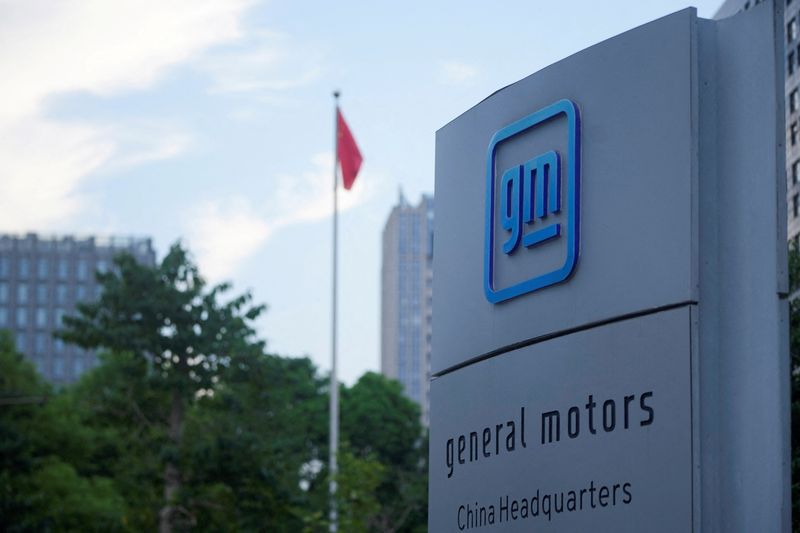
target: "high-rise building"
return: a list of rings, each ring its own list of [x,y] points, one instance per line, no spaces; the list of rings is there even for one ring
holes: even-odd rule
[[[800,24],[800,1],[787,0],[784,13],[785,29],[785,86],[786,96],[785,105],[787,134],[786,139],[787,189],[788,213],[788,238],[794,240],[796,245],[800,234],[800,132],[798,132],[798,121],[800,121],[800,97],[798,93],[800,82],[800,39],[798,33],[798,24]]]
[[[384,375],[398,380],[403,384],[406,395],[421,406],[422,424],[428,425],[432,311],[433,217],[434,201],[432,196],[423,195],[418,205],[412,207],[400,192],[399,203],[392,209],[383,231],[381,338],[381,370]]]
[[[800,50],[800,0],[773,0],[779,8],[783,2],[784,14],[784,34],[783,38],[784,48],[785,99],[786,141],[787,213],[787,236],[790,241],[800,244]],[[762,4],[765,0],[726,0],[715,14],[716,19],[726,18],[742,11],[746,11]]]
[[[71,346],[52,336],[60,328],[63,315],[74,313],[77,303],[95,299],[99,296],[101,288],[96,281],[94,273],[112,268],[114,256],[122,252],[129,252],[142,264],[155,265],[155,255],[150,239],[120,238],[41,237],[35,234],[28,234],[24,236],[0,235],[0,328],[12,331],[15,337],[18,350],[34,363],[38,371],[47,379],[56,384],[71,383],[96,363],[95,353]]]

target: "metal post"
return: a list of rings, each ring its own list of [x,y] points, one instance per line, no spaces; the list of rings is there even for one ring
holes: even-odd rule
[[[338,231],[338,205],[337,190],[338,180],[337,176],[338,162],[338,105],[339,91],[333,91],[335,105],[334,122],[334,157],[333,180],[333,226],[332,309],[332,364],[330,378],[330,417],[329,472],[330,478],[329,482],[330,506],[329,516],[330,520],[330,531],[335,533],[338,528],[338,518],[336,500],[337,483],[336,479],[338,471],[337,462],[339,419],[337,364],[337,265]]]

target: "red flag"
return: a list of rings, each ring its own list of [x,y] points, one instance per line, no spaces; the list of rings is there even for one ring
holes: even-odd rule
[[[341,167],[344,189],[350,190],[360,169],[363,159],[353,136],[348,127],[340,110],[337,107],[337,154]]]

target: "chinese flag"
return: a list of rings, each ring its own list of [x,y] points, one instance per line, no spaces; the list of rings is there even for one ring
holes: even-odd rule
[[[345,121],[341,112],[337,107],[337,154],[341,167],[344,189],[350,190],[360,169],[363,159],[353,136]]]

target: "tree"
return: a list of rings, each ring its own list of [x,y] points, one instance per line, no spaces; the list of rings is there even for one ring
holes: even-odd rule
[[[32,365],[23,360],[22,356],[15,351],[12,337],[8,331],[2,330],[0,336],[0,406],[0,525],[0,529],[9,530],[14,524],[25,523],[30,504],[20,492],[20,482],[36,469],[37,451],[30,438],[35,430],[38,415],[41,410],[40,403],[51,391],[38,377]]]
[[[185,251],[177,244],[157,267],[139,266],[129,255],[115,259],[115,270],[98,276],[104,290],[99,301],[79,307],[79,315],[67,319],[60,337],[88,348],[100,348],[98,365],[73,385],[53,391],[15,350],[11,336],[0,332],[0,531],[52,530],[127,531],[187,529],[293,532],[327,530],[329,496],[327,489],[328,384],[308,358],[284,358],[264,353],[264,344],[254,338],[251,323],[264,308],[252,305],[248,294],[221,303],[227,285],[208,288]],[[421,431],[418,406],[403,396],[400,384],[369,372],[352,387],[342,387],[342,445],[340,449],[337,501],[342,531],[416,532],[425,530],[427,490],[426,463],[427,447]]]
[[[86,475],[105,476],[113,479],[116,489],[126,503],[125,523],[134,531],[153,530],[158,521],[158,510],[161,505],[163,490],[163,450],[168,449],[167,427],[160,421],[168,419],[170,391],[152,386],[146,360],[127,352],[120,353],[106,352],[99,355],[100,365],[82,376],[78,383],[61,391],[52,403],[64,405],[61,411],[71,415],[64,420],[72,437],[83,435],[80,450],[61,454],[64,459]]]
[[[789,301],[790,315],[791,401],[791,450],[792,490],[792,512],[795,519],[794,531],[800,531],[800,526],[796,518],[800,516],[800,299],[797,294],[800,289],[800,252],[795,244],[791,244],[789,252],[789,282],[790,296]]]
[[[97,472],[93,473],[86,469],[88,453],[99,436],[77,423],[75,413],[39,377],[31,364],[15,351],[10,334],[0,330],[0,531],[120,531],[125,529],[126,505],[111,479]]]
[[[377,461],[383,466],[375,494],[379,504],[374,514],[369,517],[369,529],[387,532],[409,532],[427,529],[427,441],[424,437],[420,419],[420,407],[404,395],[401,383],[372,372],[367,372],[350,388],[342,391],[342,434],[349,450],[356,458],[365,461]]]
[[[346,448],[339,453],[339,462],[340,468],[337,483],[338,517],[340,530],[356,533],[366,533],[373,530],[373,519],[380,514],[381,507],[377,494],[386,472],[386,467],[374,458],[358,458],[351,453]]]
[[[199,529],[215,531],[226,529],[249,531],[258,530],[293,533],[302,530],[303,510],[311,506],[308,489],[316,480],[316,471],[308,466],[317,464],[324,455],[327,436],[327,410],[324,393],[325,382],[319,378],[312,362],[306,358],[285,358],[272,355],[253,354],[232,365],[212,396],[202,398],[191,412],[187,424],[187,474],[191,479],[191,497],[197,509]]]
[[[422,435],[419,406],[403,395],[401,383],[374,372],[367,372],[350,388],[342,392],[342,422],[343,434],[356,454],[365,457],[373,453],[382,463],[405,468],[413,468],[419,460],[418,446]]]
[[[98,273],[97,277],[103,289],[101,297],[96,302],[79,304],[77,316],[65,317],[65,329],[59,334],[63,339],[85,348],[104,348],[117,353],[127,352],[144,361],[149,370],[147,378],[149,385],[168,394],[166,420],[157,421],[165,425],[167,440],[162,450],[164,460],[163,505],[159,513],[159,530],[168,533],[179,520],[191,523],[193,518],[182,504],[182,450],[186,411],[198,397],[213,391],[219,382],[222,373],[242,354],[263,351],[263,344],[255,340],[251,324],[265,308],[252,305],[249,292],[223,303],[219,300],[231,288],[226,283],[209,288],[185,249],[179,243],[172,246],[160,265],[153,267],[138,264],[131,255],[123,254],[115,258],[115,268],[105,273]]]

